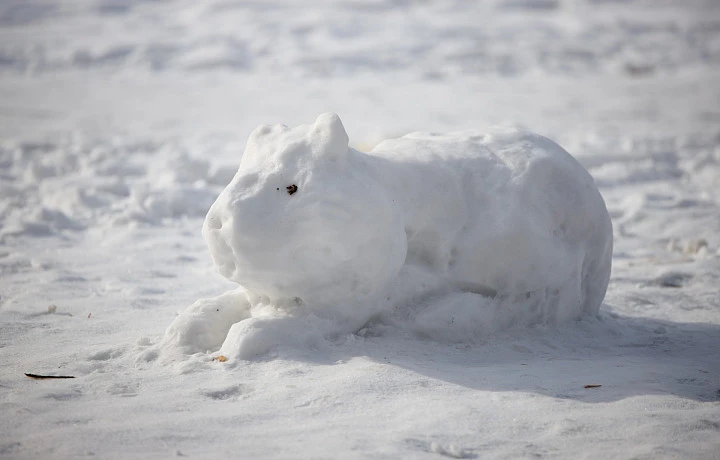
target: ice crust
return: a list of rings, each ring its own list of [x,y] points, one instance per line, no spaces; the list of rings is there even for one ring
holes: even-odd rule
[[[415,133],[382,142],[367,154],[348,147],[348,136],[337,114],[321,114],[313,124],[290,129],[283,125],[258,127],[250,136],[237,173],[210,208],[202,231],[219,272],[242,287],[217,298],[199,300],[175,320],[166,333],[165,345],[188,353],[220,350],[224,355],[249,359],[277,345],[310,346],[322,340],[362,329],[369,322],[389,323],[431,339],[455,342],[471,340],[514,325],[554,324],[598,313],[610,278],[613,233],[609,215],[591,176],[574,158],[550,139],[515,128],[501,127],[486,132]]]

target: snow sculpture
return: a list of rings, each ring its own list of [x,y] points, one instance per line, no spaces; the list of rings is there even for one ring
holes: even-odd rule
[[[323,114],[309,127],[261,126],[251,134],[235,177],[210,208],[202,229],[219,272],[243,288],[214,299],[198,301],[172,323],[164,342],[187,352],[215,350],[222,345],[222,353],[246,359],[279,343],[301,344],[325,336],[356,331],[372,317],[393,318],[438,339],[463,340],[474,329],[487,333],[512,324],[555,323],[597,313],[609,282],[612,246],[612,226],[603,200],[588,172],[557,144],[539,135],[505,127],[489,133],[463,132],[444,135],[415,133],[382,143],[366,154],[348,147],[348,136],[337,114]]]

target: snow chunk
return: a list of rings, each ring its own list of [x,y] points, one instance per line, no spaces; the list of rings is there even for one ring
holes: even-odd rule
[[[231,332],[221,350],[244,360],[278,344],[307,345],[318,332],[326,337],[358,330],[372,318],[389,321],[436,340],[465,341],[517,324],[556,323],[597,313],[609,283],[613,230],[604,202],[591,178],[581,165],[558,145],[542,136],[512,128],[499,128],[488,133],[458,132],[445,135],[415,133],[379,144],[368,155],[349,148],[347,134],[337,114],[323,114],[312,125],[289,128],[283,125],[258,127],[250,136],[237,173],[209,210],[202,230],[220,274],[248,289],[248,299],[237,325],[202,327],[196,321],[217,321],[218,315],[194,314],[206,310],[203,303],[190,308],[196,313],[181,316],[169,329],[166,342],[187,346],[198,329],[196,349],[218,346],[223,333]],[[292,329],[315,328],[313,332]]]

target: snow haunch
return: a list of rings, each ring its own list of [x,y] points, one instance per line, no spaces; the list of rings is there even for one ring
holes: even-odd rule
[[[322,114],[312,125],[289,128],[283,125],[258,127],[250,136],[237,173],[212,206],[203,225],[203,233],[220,273],[242,287],[215,299],[201,299],[179,316],[166,333],[165,344],[189,352],[221,351],[245,359],[281,344],[298,345],[357,330],[371,319],[387,320],[437,339],[460,340],[515,324],[556,323],[597,313],[609,282],[612,246],[612,228],[605,205],[590,175],[576,160],[551,140],[528,132],[506,128],[487,133],[460,132],[443,135],[415,133],[381,143],[367,154],[350,148],[345,130],[337,114]]]

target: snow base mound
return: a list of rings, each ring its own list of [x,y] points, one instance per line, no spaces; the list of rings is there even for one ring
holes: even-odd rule
[[[228,358],[249,359],[279,345],[317,347],[323,340],[366,329],[367,324],[388,323],[431,339],[455,342],[472,340],[515,325],[554,324],[597,313],[606,291],[611,270],[612,228],[606,206],[589,173],[561,147],[542,136],[512,128],[498,128],[488,133],[458,132],[445,135],[416,133],[382,143],[366,154],[348,147],[348,137],[337,114],[322,114],[312,125],[289,128],[283,125],[258,127],[250,136],[237,173],[209,209],[202,231],[219,272],[242,287],[216,298],[199,300],[173,322],[166,334],[162,347],[184,353],[218,351]]]

